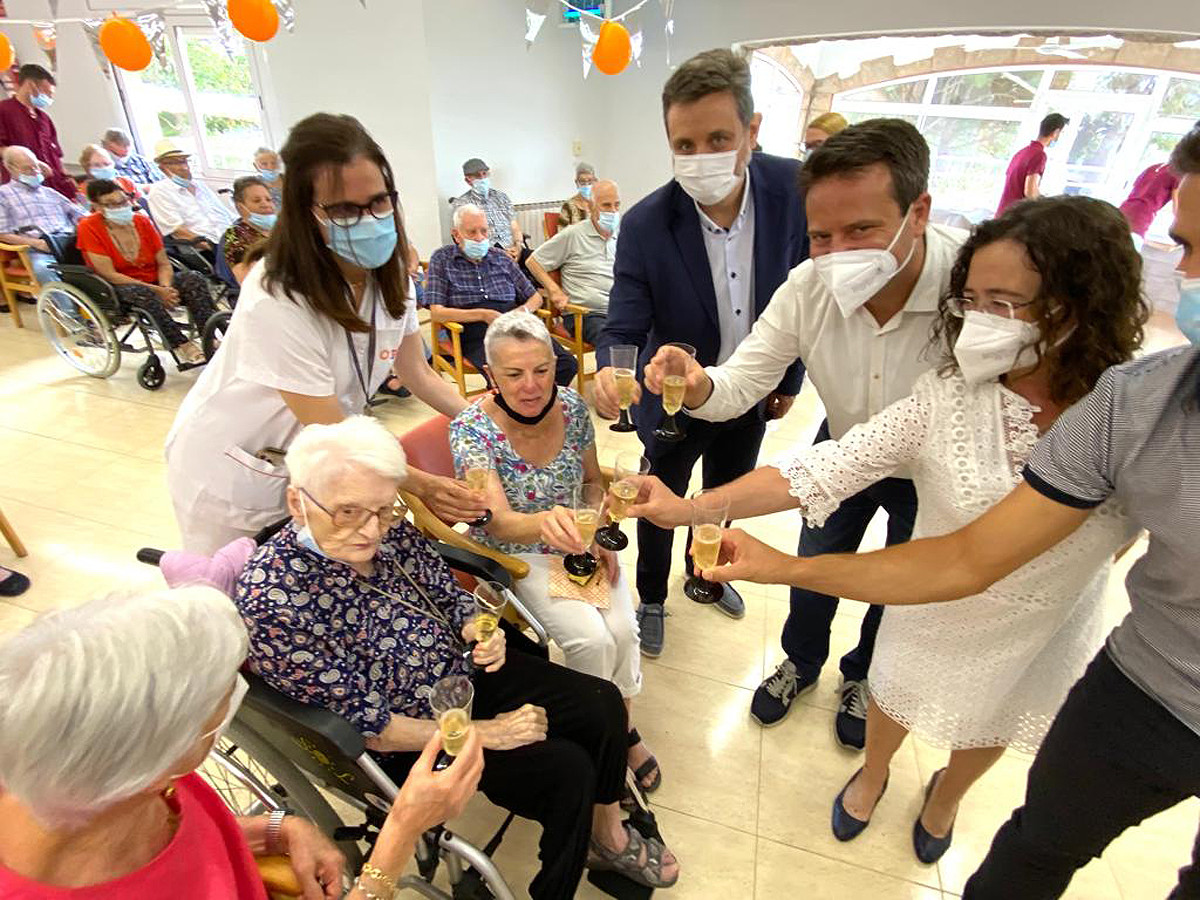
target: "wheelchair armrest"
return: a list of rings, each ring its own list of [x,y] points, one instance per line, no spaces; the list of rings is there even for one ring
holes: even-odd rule
[[[529,572],[529,564],[523,560],[482,545],[465,535],[455,530],[431,512],[421,499],[415,495],[401,489],[398,494],[412,512],[414,524],[432,541],[463,549],[477,556],[483,556],[496,562],[513,577],[518,579],[526,577]]]
[[[512,588],[512,576],[499,562],[464,548],[449,545],[443,542],[430,542],[450,568],[461,571],[481,579],[495,581],[507,588]]]
[[[365,739],[349,722],[331,711],[299,702],[271,687],[257,674],[245,670],[249,690],[244,701],[249,708],[276,721],[290,721],[321,736],[348,758],[354,761],[366,751]]]

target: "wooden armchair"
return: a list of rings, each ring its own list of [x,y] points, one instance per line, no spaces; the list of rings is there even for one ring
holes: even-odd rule
[[[470,374],[484,375],[472,363],[463,356],[461,346],[462,324],[442,319],[431,311],[429,323],[430,327],[430,346],[432,367],[435,371],[449,374],[456,385],[461,396],[467,398],[483,393],[488,390],[486,379],[483,387],[467,390],[465,375]]]
[[[34,275],[29,258],[29,247],[22,245],[0,243],[0,289],[9,308],[9,313],[16,327],[23,328],[17,297],[21,293],[35,298],[41,288]]]
[[[543,319],[552,337],[575,357],[577,362],[577,385],[579,392],[583,392],[586,382],[594,377],[595,373],[586,371],[585,364],[585,355],[595,351],[595,347],[585,341],[583,335],[583,317],[589,311],[580,305],[569,303],[560,311],[549,308],[548,300],[537,312]],[[568,329],[563,319],[563,313],[574,315],[574,329]],[[558,271],[547,271],[548,276],[561,287],[561,277]]]

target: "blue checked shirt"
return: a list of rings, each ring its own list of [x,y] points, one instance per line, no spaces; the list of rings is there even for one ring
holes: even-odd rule
[[[130,179],[136,184],[149,184],[162,180],[165,176],[159,168],[140,155],[131,150],[123,160],[113,157],[116,170],[118,174]]]
[[[423,295],[423,304],[427,306],[438,305],[463,309],[485,307],[506,311],[527,300],[535,293],[535,288],[508,255],[501,250],[493,247],[481,261],[476,264],[467,258],[455,243],[437,249],[430,258]]]
[[[68,232],[73,231],[76,223],[87,214],[85,210],[68,200],[56,190],[43,185],[34,189],[18,181],[14,180],[0,187],[0,234],[18,234],[24,229],[34,228],[49,233]]]
[[[455,209],[464,204],[474,204],[485,211],[489,228],[490,240],[505,248],[513,246],[512,221],[516,218],[512,202],[505,192],[490,189],[486,200],[472,188],[472,189],[454,199],[453,205]]]

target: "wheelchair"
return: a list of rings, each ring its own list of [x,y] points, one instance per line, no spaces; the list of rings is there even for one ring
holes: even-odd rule
[[[110,377],[119,369],[123,353],[148,354],[137,370],[137,383],[146,390],[158,390],[166,381],[166,371],[155,350],[153,336],[158,333],[154,322],[145,312],[130,304],[121,301],[112,285],[86,266],[72,234],[42,235],[57,261],[50,266],[60,278],[42,285],[37,296],[37,314],[43,332],[58,356],[83,374],[101,379]],[[199,339],[206,359],[211,359],[228,327],[231,314],[228,308],[221,308],[225,295],[221,286],[222,293],[214,295],[219,310],[203,325],[192,321],[189,311],[185,331]],[[181,361],[173,348],[165,348],[180,372],[202,366],[203,362],[189,363]],[[176,272],[192,268],[175,255],[168,253]],[[142,346],[135,346],[129,342],[136,331],[142,339]]]

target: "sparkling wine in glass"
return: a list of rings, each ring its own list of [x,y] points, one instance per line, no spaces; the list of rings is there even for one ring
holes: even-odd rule
[[[435,763],[435,770],[445,769],[461,751],[466,740],[471,721],[471,710],[474,692],[472,682],[467,676],[455,675],[438,680],[432,687],[429,702],[442,739],[442,750]]]
[[[607,513],[610,523],[596,532],[596,541],[600,546],[612,551],[624,550],[628,545],[628,539],[620,529],[619,524],[626,516],[629,507],[638,494],[638,485],[634,477],[648,474],[650,466],[648,459],[634,452],[624,452],[617,455],[613,471],[613,479],[609,486]]]
[[[686,377],[690,362],[695,357],[696,351],[691,345],[680,343],[670,343],[663,345],[681,351],[669,354],[666,360],[662,389],[662,404],[665,415],[663,422],[654,432],[656,439],[669,443],[679,442],[686,437],[686,432],[675,418],[682,408],[686,386]]]
[[[463,478],[469,490],[480,495],[485,494],[488,486],[491,468],[491,458],[489,453],[473,450],[465,457],[463,469]],[[487,509],[479,518],[467,524],[476,527],[483,527],[491,521],[492,515],[491,509]]]
[[[588,584],[597,572],[598,560],[588,549],[592,543],[599,525],[606,492],[601,485],[593,483],[583,483],[574,492],[573,514],[575,526],[580,535],[585,551],[578,554],[570,554],[564,557],[564,567],[569,577],[580,584]]]
[[[507,596],[504,586],[495,581],[480,581],[473,592],[475,607],[475,638],[478,643],[485,643],[491,639],[497,629],[507,603]]]
[[[617,432],[631,432],[637,429],[632,422],[629,410],[633,401],[634,387],[636,383],[636,369],[638,349],[635,345],[616,345],[611,348],[611,362],[620,410],[619,422],[610,425],[610,430]]]
[[[695,569],[705,569],[714,567],[718,559],[724,525],[727,519],[729,507],[729,500],[716,491],[700,491],[692,496],[692,535],[691,552]],[[695,602],[709,604],[717,602],[723,594],[723,585],[708,581],[692,573],[688,578],[684,587],[685,594]]]

